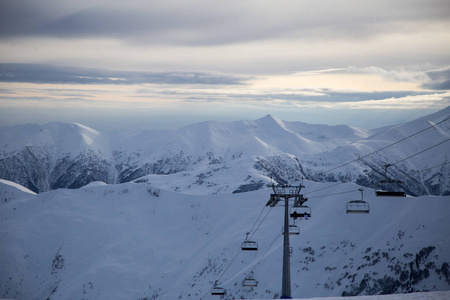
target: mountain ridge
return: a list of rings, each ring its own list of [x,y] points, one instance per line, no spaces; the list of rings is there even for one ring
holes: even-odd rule
[[[366,130],[344,125],[333,126],[281,121],[271,115],[255,120],[245,120],[230,122],[209,121],[189,125],[176,130],[143,130],[130,133],[114,134],[102,133],[80,124],[52,123],[41,125],[24,125],[9,127],[0,127],[0,178],[16,182],[38,192],[59,188],[78,188],[92,181],[102,181],[108,183],[121,183],[136,180],[149,180],[170,190],[192,193],[228,193],[252,190],[270,182],[272,178],[280,182],[292,182],[305,178],[309,180],[338,182],[351,181],[364,186],[375,188],[384,176],[383,166],[401,160],[445,139],[450,136],[450,125],[441,122],[450,116],[450,107],[439,112],[405,123],[376,130]],[[406,182],[402,187],[411,195],[450,195],[448,144],[443,145],[388,169],[390,176],[401,178]],[[440,124],[422,134],[381,152],[375,151],[440,122]],[[169,176],[183,184],[171,185],[159,175]],[[374,151],[377,152],[363,159],[356,159]],[[424,172],[417,172],[437,165],[441,166]],[[352,163],[340,168],[341,163],[352,161]],[[237,177],[230,179],[228,174]]]

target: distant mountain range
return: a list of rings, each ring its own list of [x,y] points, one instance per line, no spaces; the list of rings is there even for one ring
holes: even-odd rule
[[[444,142],[450,138],[450,107],[443,110],[407,123],[371,130],[361,129],[349,126],[331,126],[282,121],[270,115],[254,121],[220,122],[211,121],[190,125],[177,130],[144,130],[123,134],[106,134],[79,124],[51,123],[44,125],[24,125],[0,128],[0,178],[18,183],[35,192],[41,192],[62,188],[79,188],[95,181],[101,181],[106,183],[147,182],[167,190],[195,194],[234,193],[257,190],[272,181],[280,183],[299,182],[301,178],[318,182],[353,182],[366,187],[377,188],[385,178],[403,181],[390,187],[403,190],[410,195],[450,195],[450,142]],[[388,164],[392,164],[387,170],[387,178],[383,167]]]

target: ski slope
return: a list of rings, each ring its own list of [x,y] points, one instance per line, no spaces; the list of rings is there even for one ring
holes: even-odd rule
[[[190,195],[164,190],[146,183],[128,183],[112,185],[94,183],[79,189],[62,189],[36,194],[3,179],[0,183],[0,210],[0,298],[28,299],[219,299],[209,294],[216,279],[228,291],[224,299],[246,298],[255,299],[272,299],[280,296],[281,284],[282,240],[281,232],[283,213],[282,207],[264,207],[272,190],[268,188],[248,193],[216,195]],[[360,198],[359,186],[351,183],[335,184],[305,182],[303,192],[310,200],[306,203],[312,208],[312,218],[307,221],[296,221],[302,233],[290,239],[293,252],[291,260],[292,296],[300,298],[325,297],[340,297],[344,292],[375,293],[382,291],[402,292],[450,290],[449,279],[444,271],[450,260],[450,197],[434,196],[395,198],[376,198],[372,189],[364,189],[364,199],[370,203],[371,211],[369,215],[346,215],[345,208],[347,201]],[[259,252],[239,251],[246,232],[252,229],[251,238],[259,243]],[[258,287],[249,289],[242,287],[241,282],[250,271],[254,272]],[[387,283],[394,280],[407,285],[394,288]],[[406,280],[400,281],[402,272],[409,272]]]

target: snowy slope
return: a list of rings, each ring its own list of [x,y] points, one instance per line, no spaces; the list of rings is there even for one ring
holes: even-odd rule
[[[450,291],[442,291],[438,292],[428,292],[412,293],[406,294],[384,295],[361,296],[351,297],[340,297],[314,298],[310,298],[316,300],[445,300],[450,299]]]
[[[190,195],[166,191],[144,183],[129,183],[113,185],[97,183],[78,189],[60,189],[35,195],[29,192],[18,193],[0,206],[0,296],[5,298],[38,299],[218,299],[209,294],[214,281],[220,278],[220,284],[228,290],[225,299],[244,298],[270,299],[280,295],[282,247],[282,207],[268,208],[264,206],[272,190],[265,188],[254,192],[220,195]],[[345,205],[348,200],[360,198],[359,186],[349,183],[337,185],[309,182],[305,182],[304,194],[310,199],[307,203],[312,209],[313,217],[309,221],[297,221],[302,235],[290,238],[293,254],[291,259],[292,293],[294,297],[321,297],[360,294],[394,293],[436,290],[450,290],[449,264],[450,260],[450,198],[430,196],[411,198],[375,198],[373,189],[365,189],[364,198],[371,204],[371,213],[367,215],[345,215]],[[260,245],[257,253],[239,252],[245,233],[253,228],[252,236]],[[251,289],[241,287],[241,282],[252,269],[259,283],[258,287]],[[0,188],[2,195],[14,188],[9,182],[1,181]],[[236,253],[238,257],[230,264]]]
[[[0,178],[10,180],[21,184],[36,192],[63,187],[77,188],[95,180],[101,180],[113,183],[116,176],[116,172],[113,166],[111,149],[108,136],[80,124],[70,124],[54,122],[42,126],[29,124],[9,127],[0,127],[1,152],[0,157]]]
[[[348,153],[352,153],[353,158],[364,157],[356,163],[363,169],[360,176],[355,181],[359,184],[370,187],[378,187],[378,181],[386,179],[384,175],[384,164],[395,164],[387,169],[387,178],[401,180],[404,184],[393,186],[394,189],[402,189],[411,195],[422,195],[426,194],[439,195],[450,195],[450,190],[448,186],[450,179],[450,107],[436,113],[407,123],[385,128],[374,135],[359,141],[341,149],[335,149],[331,155],[339,158],[339,152],[343,150]],[[376,151],[373,155],[367,157],[363,155]],[[393,143],[404,140],[392,147],[388,147]],[[341,168],[333,172],[343,171]],[[384,149],[381,151],[375,150]]]
[[[131,133],[107,135],[78,124],[51,123],[42,126],[28,125],[0,128],[0,178],[16,182],[36,192],[41,192],[59,188],[78,188],[94,181],[102,181],[106,183],[146,182],[167,190],[192,194],[228,194],[261,189],[271,178],[278,183],[298,181],[302,177],[315,182],[354,182],[363,186],[377,188],[380,181],[385,179],[383,165],[394,164],[387,172],[389,178],[403,181],[402,185],[390,187],[404,190],[410,195],[450,195],[450,166],[449,162],[450,144],[450,107],[439,112],[407,123],[374,130],[364,130],[348,126],[332,126],[282,121],[270,115],[254,121],[220,122],[212,121],[194,124],[175,130],[144,130]]]
[[[207,187],[207,193],[228,193],[239,190],[240,185],[261,187],[260,182],[265,181],[271,176],[281,178],[288,174],[293,178],[300,178],[303,174],[298,158],[319,153],[367,136],[369,132],[345,126],[310,125],[299,122],[284,122],[269,115],[255,121],[243,121],[223,123],[210,121],[191,125],[175,131],[143,131],[118,138],[113,145],[120,182],[128,182],[149,174],[170,175],[170,182],[177,181],[180,176],[186,177],[182,180],[187,184],[175,186],[174,190],[192,193],[201,193]],[[151,182],[161,182],[163,188],[173,188],[162,183],[168,177],[151,176]],[[229,179],[238,175],[237,181],[241,183],[224,181],[225,177]],[[193,180],[186,180],[189,175]]]

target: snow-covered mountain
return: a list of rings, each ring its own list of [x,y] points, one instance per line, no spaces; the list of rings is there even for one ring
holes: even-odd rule
[[[41,192],[59,188],[78,188],[94,181],[102,181],[109,184],[136,181],[145,181],[165,189],[193,194],[234,193],[260,189],[273,178],[278,183],[298,181],[301,177],[318,182],[345,181],[355,182],[360,185],[375,188],[381,180],[385,179],[383,165],[392,164],[387,173],[389,178],[403,181],[402,185],[394,188],[402,188],[410,195],[450,195],[450,166],[449,161],[450,143],[445,143],[450,137],[450,107],[439,112],[404,124],[373,130],[365,130],[347,126],[312,125],[300,122],[286,122],[269,115],[254,121],[220,122],[206,122],[195,124],[176,130],[153,131],[147,130],[124,134],[105,134],[79,124],[51,123],[44,125],[25,125],[9,127],[0,127],[0,178],[16,182],[36,192]],[[444,141],[445,142],[416,156],[413,155]]]
[[[266,187],[252,192],[216,195],[190,195],[157,188],[148,182],[107,185],[101,182],[93,182],[79,189],[59,189],[38,194],[9,181],[0,179],[0,297],[22,299],[220,299],[210,294],[215,279],[227,292],[223,299],[240,299],[245,298],[272,299],[280,296],[281,287],[283,207],[265,207],[272,190]],[[360,199],[359,186],[352,183],[332,184],[305,181],[303,192],[309,199],[307,203],[312,209],[312,219],[295,221],[301,232],[299,236],[291,236],[292,255],[291,260],[292,296],[297,298],[450,290],[450,198],[446,196],[429,196],[393,198],[389,197],[377,198],[371,189],[364,189],[364,200],[370,204],[370,214],[345,214],[345,205],[350,200]],[[258,252],[239,251],[246,232],[259,244]],[[258,283],[256,288],[243,287],[241,282],[252,270]]]
[[[102,181],[111,183],[115,182],[116,174],[108,136],[85,126],[77,124],[58,123],[54,122],[42,126],[29,124],[18,126],[0,128],[0,142],[1,146],[0,163],[0,178],[16,182],[36,192],[40,192],[63,187],[72,188],[77,188],[93,181]]]

